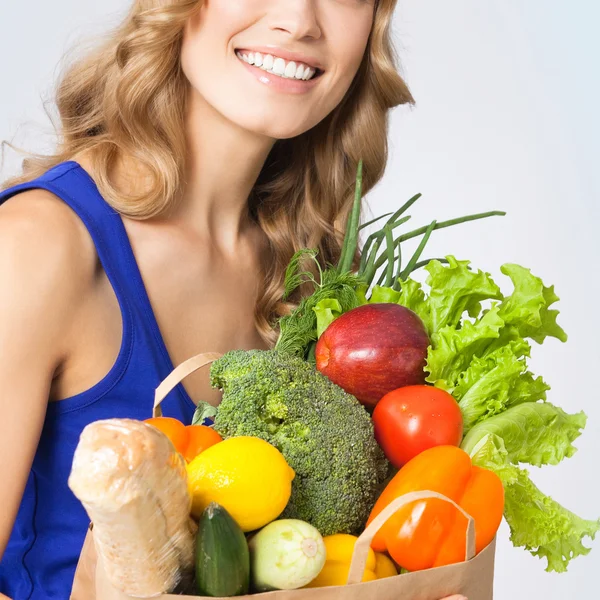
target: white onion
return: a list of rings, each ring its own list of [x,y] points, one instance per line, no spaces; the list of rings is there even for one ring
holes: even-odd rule
[[[272,522],[253,536],[249,543],[251,559],[251,570],[254,588],[258,591],[297,589],[308,584],[321,572],[326,560],[326,551],[322,536],[312,525],[298,519],[280,519]]]

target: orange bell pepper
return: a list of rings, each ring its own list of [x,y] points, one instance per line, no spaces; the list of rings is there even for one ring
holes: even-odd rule
[[[185,428],[188,435],[188,442],[184,453],[183,454],[186,461],[191,462],[195,457],[208,448],[217,443],[223,441],[222,437],[212,428],[204,425],[190,425]]]
[[[188,443],[189,435],[185,425],[176,419],[169,417],[153,417],[145,420],[144,422],[149,424],[160,430],[162,432],[169,438],[178,453],[184,453]]]
[[[190,425],[186,426],[176,419],[169,417],[152,417],[144,421],[163,432],[171,441],[176,450],[185,457],[186,462],[191,462],[196,456],[209,447],[219,442],[223,441],[221,436],[212,428],[204,425]]]
[[[422,452],[407,463],[388,484],[376,503],[368,520],[367,525],[394,499],[413,491],[435,491],[453,500],[475,519],[476,553],[480,552],[492,541],[500,524],[504,506],[504,490],[500,479],[494,472],[472,465],[469,454],[454,446],[437,446]],[[411,571],[415,571],[463,561],[465,557],[466,543],[467,518],[451,504],[439,499],[434,498],[412,502],[403,507],[385,523],[373,540],[371,547],[378,552],[387,551],[397,564]]]

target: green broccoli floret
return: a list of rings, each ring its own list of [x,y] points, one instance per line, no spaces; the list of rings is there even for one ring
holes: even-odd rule
[[[367,411],[355,398],[333,383],[305,361],[289,354],[273,350],[235,350],[227,353],[211,365],[211,384],[223,390],[223,398],[215,418],[214,427],[224,438],[247,435],[262,438],[278,448],[296,473],[292,486],[292,495],[282,517],[305,520],[314,526],[324,535],[339,533],[357,533],[363,528],[387,474],[389,465],[374,438],[372,421]]]

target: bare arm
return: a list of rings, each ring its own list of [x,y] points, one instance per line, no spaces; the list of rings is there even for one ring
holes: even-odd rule
[[[68,352],[68,333],[73,313],[80,301],[85,278],[78,277],[82,272],[81,231],[75,217],[61,201],[45,191],[31,190],[11,199],[0,210],[0,471],[3,483],[0,488],[0,558],[4,553],[20,503],[42,430],[52,379]]]

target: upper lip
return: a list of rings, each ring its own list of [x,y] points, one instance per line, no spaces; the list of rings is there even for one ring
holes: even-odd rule
[[[236,48],[235,50],[243,53],[252,52],[259,52],[262,54],[270,54],[288,61],[292,61],[305,64],[310,67],[321,70],[324,70],[323,65],[316,57],[308,55],[304,53],[291,51],[278,46],[244,46]]]

